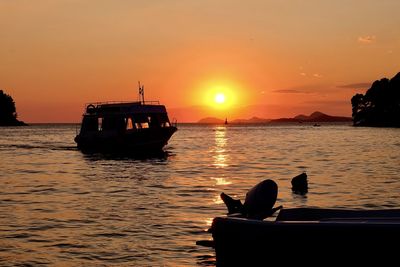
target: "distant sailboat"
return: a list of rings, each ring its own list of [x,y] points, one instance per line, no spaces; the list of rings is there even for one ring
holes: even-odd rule
[[[227,119],[226,117],[225,122],[224,124],[227,125],[228,123]]]

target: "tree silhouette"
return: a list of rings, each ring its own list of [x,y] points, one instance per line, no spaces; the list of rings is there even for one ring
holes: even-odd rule
[[[352,110],[353,124],[356,126],[366,126],[389,127],[400,127],[400,73],[399,73],[390,80],[386,78],[375,81],[365,94],[357,94],[353,96],[351,100],[352,106]]]
[[[3,90],[0,90],[0,125],[3,126],[22,125],[26,125],[22,122],[17,120],[17,115],[16,110],[15,103],[11,96],[3,92]]]

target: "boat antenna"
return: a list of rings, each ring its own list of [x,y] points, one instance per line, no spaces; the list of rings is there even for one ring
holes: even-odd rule
[[[139,89],[139,99],[143,105],[145,103],[144,96],[144,85],[142,85],[141,86],[140,81],[138,81]]]

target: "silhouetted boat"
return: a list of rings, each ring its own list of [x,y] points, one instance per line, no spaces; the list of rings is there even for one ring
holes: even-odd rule
[[[79,149],[93,151],[91,150],[111,151],[121,151],[133,153],[149,153],[161,151],[173,134],[177,129],[176,124],[172,125],[168,117],[166,109],[164,105],[160,105],[158,101],[144,101],[144,88],[139,86],[139,90],[142,100],[137,102],[115,102],[93,103],[87,105],[83,117],[80,132],[74,139],[77,144]]]
[[[224,124],[227,125],[228,123],[228,121],[226,117]]]
[[[322,266],[329,262],[342,263],[350,261],[365,262],[372,260],[384,261],[397,259],[397,245],[400,239],[400,210],[351,210],[329,209],[297,208],[299,209],[282,209],[274,222],[231,217],[218,217],[214,219],[211,229],[214,241],[211,245],[215,248],[216,254],[217,266],[271,266],[271,261],[280,263],[295,262],[301,265],[316,264]]]

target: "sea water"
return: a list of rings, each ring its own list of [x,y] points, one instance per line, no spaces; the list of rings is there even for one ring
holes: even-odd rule
[[[98,154],[84,154],[77,150],[73,140],[77,130],[77,125],[33,125],[29,127],[0,128],[0,266],[211,266],[215,265],[215,254],[211,248],[196,246],[196,241],[212,238],[207,231],[211,224],[213,217],[225,214],[226,210],[219,196],[222,191],[243,201],[247,190],[264,179],[272,179],[277,182],[279,189],[277,204],[286,207],[311,207],[371,209],[380,208],[400,208],[400,129],[380,128],[356,128],[346,124],[323,125],[319,127],[301,124],[279,125],[235,125],[219,126],[181,125],[165,148],[166,154],[160,157],[144,158]],[[306,171],[309,181],[309,193],[302,197],[291,192],[291,178]]]

